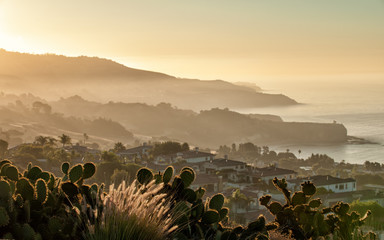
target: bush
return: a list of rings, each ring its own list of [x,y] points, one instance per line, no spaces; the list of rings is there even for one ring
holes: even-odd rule
[[[8,160],[3,160],[0,164],[0,238],[7,239],[79,239],[83,232],[88,230],[82,227],[84,222],[97,220],[90,213],[99,207],[97,203],[101,197],[103,190],[96,185],[91,186],[83,184],[84,180],[92,177],[95,172],[95,165],[91,163],[73,166],[70,170],[68,163],[63,164],[62,168],[64,175],[62,178],[56,177],[52,173],[43,171],[40,167],[29,164],[26,170],[23,173]]]

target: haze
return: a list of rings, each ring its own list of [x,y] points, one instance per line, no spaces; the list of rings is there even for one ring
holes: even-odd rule
[[[334,1],[330,0],[314,1],[295,0],[289,1],[280,0],[256,1],[247,0],[239,1],[219,0],[207,1],[182,1],[166,0],[130,1],[116,0],[112,2],[88,0],[76,1],[53,1],[1,0],[0,5],[0,47],[8,50],[37,53],[55,53],[73,56],[84,55],[110,58],[131,67],[158,71],[177,76],[205,79],[222,79],[230,81],[252,81],[260,79],[300,76],[357,75],[379,75],[384,73],[384,3],[378,0],[346,0]]]

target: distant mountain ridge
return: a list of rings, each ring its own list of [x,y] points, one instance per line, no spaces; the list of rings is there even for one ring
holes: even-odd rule
[[[30,92],[45,98],[67,97],[77,94],[92,100],[105,102],[109,101],[140,102],[150,104],[157,104],[161,102],[168,102],[177,107],[196,110],[209,109],[214,107],[245,108],[276,106],[284,106],[298,104],[292,98],[279,94],[267,94],[258,92],[256,87],[242,86],[219,80],[205,81],[194,79],[177,78],[166,74],[130,68],[110,60],[94,57],[70,57],[49,54],[38,55],[5,51],[0,49],[0,87],[19,93]]]
[[[134,136],[145,139],[151,138],[158,139],[171,139],[189,143],[193,145],[216,148],[221,145],[243,142],[252,142],[259,145],[280,144],[341,144],[347,142],[347,130],[342,124],[330,123],[306,123],[284,122],[279,116],[260,114],[242,114],[225,109],[215,108],[198,112],[176,108],[168,103],[160,103],[156,105],[150,105],[142,103],[133,103],[115,102],[101,103],[87,100],[78,95],[56,101],[48,101],[30,94],[17,95],[0,93],[0,129],[5,131],[16,130],[24,134],[22,138],[27,141],[31,141],[37,135],[44,135],[57,136],[64,132],[81,140],[85,132],[102,145],[117,141],[123,141],[130,144],[134,141]],[[16,136],[21,142],[21,136]]]
[[[103,104],[86,100],[79,96],[72,96],[72,97],[49,103],[55,111],[61,112],[68,116],[88,117],[97,118],[101,117],[105,118],[107,117],[122,124],[128,130],[136,134],[150,136],[166,137],[172,139],[177,139],[201,146],[217,147],[223,144],[230,144],[234,142],[239,142],[250,141],[259,144],[290,144],[294,143],[305,144],[337,144],[346,142],[347,136],[347,130],[342,124],[324,123],[284,122],[279,116],[260,114],[242,114],[225,109],[214,108],[209,110],[200,111],[199,113],[189,110],[178,109],[167,103],[161,103],[154,106],[138,103],[111,102]]]

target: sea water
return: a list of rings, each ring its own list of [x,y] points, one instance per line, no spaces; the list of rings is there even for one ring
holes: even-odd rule
[[[240,109],[235,110],[244,113],[256,113],[273,114],[281,116],[284,121],[305,122],[312,122],[331,123],[335,121],[344,125],[347,129],[349,136],[353,136],[366,139],[377,144],[350,144],[328,145],[315,146],[311,145],[288,145],[271,146],[273,150],[284,151],[289,150],[299,156],[305,158],[314,153],[326,154],[338,161],[344,160],[350,163],[362,163],[369,161],[384,163],[384,77],[374,78],[376,79],[330,79],[326,80],[322,79],[279,81],[265,81],[260,84],[263,89],[268,93],[281,93],[290,97],[302,104],[290,107],[268,108]]]

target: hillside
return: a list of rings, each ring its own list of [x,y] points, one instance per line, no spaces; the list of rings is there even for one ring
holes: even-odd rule
[[[73,143],[83,140],[83,134],[86,133],[90,136],[91,141],[103,145],[112,145],[117,141],[123,141],[129,143],[134,142],[133,134],[127,130],[119,123],[108,118],[104,118],[100,117],[91,119],[71,116],[67,118],[60,113],[51,111],[48,105],[43,103],[39,106],[48,106],[48,108],[39,108],[34,104],[33,108],[30,104],[24,104],[22,100],[18,100],[14,103],[10,103],[5,106],[0,106],[0,138],[9,142],[12,147],[24,142],[32,142],[36,136],[40,135],[49,136],[58,136],[64,133],[71,136]],[[4,99],[0,95],[0,100]],[[28,98],[20,98],[25,100]]]
[[[180,108],[199,110],[216,107],[243,108],[292,105],[297,103],[288,97],[280,94],[267,94],[259,92],[255,86],[248,86],[238,85],[219,80],[207,81],[179,78],[160,73],[130,68],[110,60],[94,57],[70,57],[47,54],[39,55],[11,52],[0,50],[0,88],[18,93],[30,92],[41,97],[51,99],[60,97],[67,97],[76,94],[83,96],[91,100],[103,102],[113,101],[134,102],[140,102],[150,104],[157,104],[161,102],[167,102]]]
[[[346,141],[347,137],[347,131],[343,125],[339,124],[301,123],[297,123],[283,122],[280,117],[272,115],[254,114],[246,115],[224,109],[214,108],[214,109],[198,112],[187,110],[178,109],[167,103],[161,103],[155,106],[146,104],[134,103],[111,102],[103,104],[86,100],[78,96],[72,97],[49,103],[55,111],[61,112],[69,116],[107,117],[122,124],[128,130],[136,134],[151,136],[165,136],[171,138],[189,142],[196,145],[216,147],[223,144],[230,144],[234,142],[238,142],[251,141],[260,145],[265,144],[295,143],[308,144],[325,144],[342,143]]]

